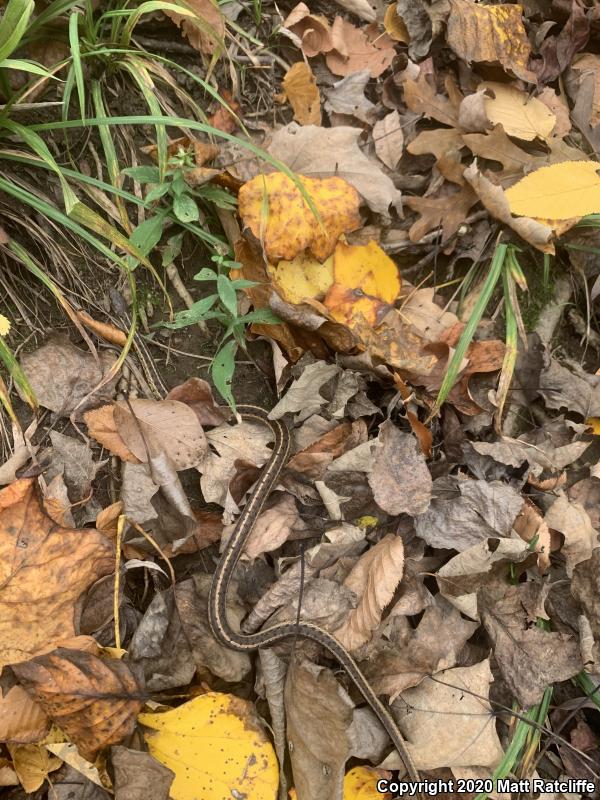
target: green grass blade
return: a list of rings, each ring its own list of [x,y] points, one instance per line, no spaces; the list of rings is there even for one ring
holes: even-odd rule
[[[155,86],[145,66],[140,59],[130,56],[128,60],[124,60],[123,65],[139,88],[145,100],[149,110],[152,116],[159,117],[163,117],[160,105],[155,95]],[[167,134],[165,125],[156,125],[155,128],[157,140],[157,157],[160,176],[161,182],[166,174],[168,157],[167,150]]]
[[[0,68],[14,70],[18,70],[37,75],[46,78],[51,78],[55,80],[60,80],[41,65],[31,60],[13,59],[8,58],[0,62]]]
[[[463,360],[490,299],[502,272],[508,246],[504,244],[497,244],[489,271],[476,304],[466,326],[458,342],[440,389],[433,408],[429,415],[429,419],[436,415],[456,382]]]
[[[38,411],[39,405],[35,393],[17,361],[12,351],[8,346],[2,336],[0,336],[0,360],[5,366],[24,400],[34,411]]]
[[[110,181],[115,188],[120,188],[122,180],[120,167],[110,127],[106,126],[99,126],[99,133],[103,149]],[[106,116],[106,112],[102,96],[101,86],[99,80],[93,80],[91,86],[91,95],[95,113],[97,117],[102,117]],[[116,203],[122,226],[129,233],[131,233],[131,224],[124,203],[118,195],[116,197]]]
[[[5,8],[4,13],[0,22],[0,62],[9,57],[14,50],[19,46],[26,30],[31,16],[35,7],[35,0],[10,0]]]
[[[78,11],[74,11],[70,16],[69,21],[69,41],[72,60],[72,66],[75,78],[77,89],[81,119],[85,122],[86,115],[85,111],[86,107],[85,84],[82,65],[79,40],[79,20],[81,15]]]
[[[162,125],[186,128],[211,135],[217,138],[236,143],[289,177],[295,184],[317,221],[322,222],[321,217],[311,196],[300,179],[288,166],[253,143],[204,123],[178,117],[124,116],[116,116],[109,118],[96,118],[87,120],[87,125],[93,126],[108,125]],[[74,129],[85,126],[82,120],[66,120],[47,123],[43,123],[30,126],[30,130],[40,131]]]
[[[65,207],[68,215],[78,201],[73,191],[68,184],[61,170],[44,141],[37,133],[33,131],[31,126],[25,126],[3,116],[0,120],[0,127],[4,128],[10,132],[16,135],[30,147],[32,151],[42,159],[55,173],[58,177],[62,189]]]

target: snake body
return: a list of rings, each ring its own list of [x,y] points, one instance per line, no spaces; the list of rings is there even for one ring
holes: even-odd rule
[[[408,774],[412,781],[418,782],[420,778],[403,738],[388,708],[380,701],[355,661],[345,648],[330,634],[317,626],[306,622],[278,624],[252,634],[243,634],[233,629],[227,619],[226,602],[229,583],[249,535],[264,504],[275,484],[287,460],[290,448],[290,435],[286,426],[277,420],[271,420],[263,409],[253,406],[238,406],[238,411],[245,420],[257,421],[268,426],[274,434],[275,442],[271,456],[255,486],[252,495],[246,504],[238,519],[230,539],[220,559],[214,575],[209,597],[209,623],[214,636],[221,644],[230,649],[240,651],[249,651],[272,646],[291,638],[299,637],[311,640],[321,645],[338,661],[370,706],[390,736],[404,763]]]
[[[264,408],[248,405],[240,405],[237,410],[244,419],[258,422],[270,428],[275,440],[271,456],[254,487],[252,494],[239,516],[229,541],[218,563],[211,586],[208,607],[210,628],[216,640],[229,649],[239,651],[251,651],[261,648],[273,646],[285,640],[298,637],[316,642],[328,651],[341,665],[385,728],[399,754],[412,781],[420,783],[420,778],[404,739],[389,709],[380,701],[354,659],[335,637],[317,626],[304,622],[278,624],[252,634],[244,634],[232,628],[228,622],[226,606],[229,584],[240,556],[250,533],[287,460],[290,450],[290,435],[286,426],[279,421],[270,419]],[[163,398],[167,391],[142,337],[135,335],[134,348],[147,382],[155,396]],[[122,319],[130,326],[133,322],[122,306],[119,310]],[[421,799],[421,793],[417,791],[416,796]]]

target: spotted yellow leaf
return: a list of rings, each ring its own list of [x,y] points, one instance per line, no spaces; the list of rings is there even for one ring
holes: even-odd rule
[[[269,267],[269,272],[274,284],[288,303],[298,304],[309,298],[314,299],[319,299],[324,296],[333,283],[333,257],[331,256],[323,263],[303,252],[290,261],[282,260],[275,266]]]
[[[147,729],[145,736],[151,756],[176,773],[170,792],[171,800],[230,800],[235,797],[251,800],[275,800],[278,786],[278,768],[275,752],[263,729],[251,703],[228,694],[208,693],[164,713],[143,713],[138,719]]]
[[[262,244],[269,263],[277,264],[281,259],[291,260],[305,250],[322,262],[332,254],[340,235],[360,228],[359,206],[360,202],[357,191],[341,177],[314,179],[298,176],[302,183],[305,194],[310,197],[319,216],[318,220],[296,183],[284,173],[273,173],[268,175],[259,175],[241,186],[238,199],[239,211],[244,224]]]
[[[550,220],[568,220],[594,213],[600,213],[600,178],[598,174],[600,163],[592,161],[568,161],[541,168],[527,175],[507,190],[506,195],[512,214]]]
[[[0,313],[0,336],[5,336],[9,333],[11,325],[9,320],[4,316]]]

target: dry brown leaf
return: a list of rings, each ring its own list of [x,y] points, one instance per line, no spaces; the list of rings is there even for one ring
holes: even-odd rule
[[[522,707],[528,708],[542,701],[543,694],[548,685],[570,679],[583,669],[577,639],[567,633],[551,632],[538,627],[531,627],[522,597],[526,584],[509,585],[500,577],[483,585],[478,592],[478,607],[485,627],[493,643],[494,656],[504,680]]]
[[[182,31],[194,48],[203,53],[212,54],[219,45],[219,40],[222,41],[225,31],[224,17],[216,4],[210,0],[186,0],[184,7],[194,12],[194,17],[186,16],[166,9],[162,10]],[[177,5],[177,0],[172,1]]]
[[[528,82],[537,83],[537,76],[528,69],[527,65],[531,50],[522,19],[522,6],[505,4],[492,5],[472,2],[472,0],[450,0],[451,12],[448,18],[447,42],[457,55],[468,63],[475,62],[499,63],[507,70],[511,71],[518,77]]]
[[[572,69],[582,73],[582,78],[586,73],[592,76],[593,80],[593,95],[591,105],[591,114],[589,122],[593,128],[600,123],[600,55],[593,53],[584,53],[576,55],[571,64]]]
[[[289,494],[284,494],[275,505],[260,514],[256,521],[246,544],[244,552],[247,558],[252,559],[256,558],[263,553],[273,551],[282,545],[294,530],[304,530],[306,527],[299,514],[294,498]]]
[[[296,123],[292,123],[276,131],[268,149],[271,154],[282,161],[297,173],[311,177],[339,176],[343,178],[355,188],[374,212],[388,216],[390,204],[400,209],[401,193],[397,190],[393,182],[382,170],[376,160],[371,159],[360,149],[359,140],[363,133],[362,129],[345,126],[326,128],[314,126],[300,126]]]
[[[50,729],[50,720],[41,708],[21,686],[15,685],[0,698],[0,741],[22,744],[36,742],[42,739]]]
[[[74,346],[67,337],[61,334],[54,334],[47,343],[37,350],[22,355],[20,361],[22,367],[40,404],[62,416],[68,417],[77,406],[79,414],[91,405],[111,401],[118,375],[93,394],[84,405],[79,405],[106,376],[116,360],[116,356],[106,351],[100,354],[97,361],[92,353],[86,352]]]
[[[128,404],[119,401],[114,408],[114,418],[119,435],[133,454],[143,463],[148,462],[148,451],[152,455],[163,451],[177,471],[193,468],[199,464],[205,456],[207,448],[206,438],[196,415],[190,407],[176,400],[159,400],[131,399]]]
[[[49,773],[58,769],[62,764],[61,760],[51,755],[43,744],[28,744],[22,745],[8,744],[7,748],[11,756],[14,769],[24,790],[29,794],[35,793],[48,778]]]
[[[560,493],[547,511],[544,518],[548,527],[561,533],[566,538],[561,550],[565,558],[567,575],[572,575],[574,567],[579,563],[585,561],[590,558],[593,550],[598,544],[598,533],[592,526],[590,516],[581,504],[569,500],[565,494]]]
[[[134,728],[137,715],[146,701],[145,693],[137,677],[128,663],[122,660],[101,658],[92,653],[64,648],[59,648],[51,652],[12,667],[22,685],[35,697],[47,714],[76,745],[81,755],[91,761],[103,747],[122,741]]]
[[[385,421],[380,427],[378,441],[380,445],[376,452],[372,471],[369,476],[369,481],[376,503],[381,509],[394,516],[404,513],[414,516],[423,513],[428,507],[431,496],[432,479],[424,457],[420,451],[417,439],[410,434],[402,431],[389,421]]]
[[[84,420],[88,427],[88,433],[111,452],[122,460],[130,463],[137,464],[142,463],[128,448],[117,429],[114,417],[115,406],[112,403],[84,413]]]
[[[406,197],[404,203],[421,216],[411,227],[409,233],[410,241],[419,242],[425,234],[440,227],[442,228],[442,241],[447,242],[465,220],[470,209],[480,200],[470,187],[466,186],[454,191],[449,191],[446,186],[437,196],[413,197]]]
[[[455,129],[438,129],[431,131],[422,131],[406,148],[409,153],[416,155],[433,154],[436,159],[436,166],[441,175],[450,181],[463,186],[465,182],[462,175],[464,168],[461,162],[462,156],[461,152],[464,147],[464,143],[460,132]]]
[[[410,35],[404,22],[397,12],[398,3],[394,2],[387,7],[383,22],[386,32],[391,39],[407,44],[410,42]]]
[[[95,580],[112,572],[114,568],[113,547],[106,537],[94,530],[80,530],[61,528],[44,513],[34,481],[30,479],[22,479],[0,491],[0,664],[8,664],[28,658],[35,652],[75,634],[78,621],[77,601]]]
[[[297,62],[286,73],[283,80],[283,99],[287,99],[293,108],[295,120],[302,125],[321,125],[320,93],[313,73],[309,65],[304,62]]]
[[[363,28],[357,28],[348,21],[340,17],[336,17],[333,24],[332,33],[334,48],[326,54],[326,64],[333,74],[343,76],[368,69],[372,78],[378,78],[391,64],[395,55],[394,42],[386,35],[381,35],[377,25],[370,25]]]
[[[96,529],[111,537],[116,536],[118,519],[123,512],[124,507],[123,502],[119,500],[99,512],[96,518]]]
[[[380,159],[389,169],[394,170],[397,166],[403,154],[404,136],[398,111],[393,111],[374,124],[372,133],[375,146],[375,151]]]
[[[416,81],[408,77],[404,82],[404,100],[409,109],[415,113],[424,114],[427,118],[436,120],[453,128],[457,128],[459,124],[458,111],[458,105],[445,95],[437,94],[435,88],[429,81],[426,73],[421,71]]]
[[[556,125],[556,116],[544,103],[514,86],[495,82],[484,82],[477,88],[487,91],[488,96],[484,98],[484,106],[487,117],[493,125],[501,124],[508,135],[527,141],[532,141],[537,138],[547,141]]]
[[[353,590],[359,599],[358,606],[350,612],[344,624],[334,632],[337,639],[349,650],[354,650],[366,643],[381,621],[382,613],[391,600],[402,577],[404,564],[404,547],[401,537],[389,534],[360,558],[343,584]]]
[[[553,229],[536,220],[526,217],[513,217],[506,197],[502,187],[496,186],[478,171],[476,163],[474,163],[464,171],[464,175],[487,210],[496,218],[513,229],[526,241],[543,252],[553,254],[555,250],[552,242]]]
[[[490,133],[482,134],[462,134],[462,140],[474,155],[501,163],[504,171],[518,175],[522,175],[526,168],[530,168],[532,161],[532,156],[517,146],[509,139],[501,125],[497,125]]]
[[[330,116],[331,121],[335,120],[335,115],[339,115],[344,121],[346,117],[353,117],[366,124],[372,124],[376,114],[376,106],[365,95],[365,90],[371,79],[368,69],[353,73],[335,82],[332,88],[325,91],[326,97],[325,109]]]

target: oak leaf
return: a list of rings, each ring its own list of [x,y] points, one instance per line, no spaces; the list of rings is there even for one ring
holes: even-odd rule
[[[348,649],[354,650],[366,643],[380,623],[383,611],[390,602],[402,578],[404,565],[404,548],[402,538],[389,534],[359,559],[344,582],[359,598],[358,606],[351,611],[343,625],[334,632],[335,637]]]
[[[240,214],[245,225],[262,244],[269,261],[274,263],[282,259],[290,260],[300,253],[306,250],[322,262],[330,255],[342,233],[354,230],[360,225],[358,192],[342,178],[335,177],[315,179],[299,176],[305,191],[311,198],[320,217],[318,221],[295,182],[283,173],[273,173],[265,176],[260,175],[244,184],[240,189],[238,201]]]
[[[221,800],[224,792],[253,800],[276,796],[278,784],[278,767],[274,750],[262,727],[251,703],[231,695],[209,692],[165,713],[143,713],[138,719],[147,729],[145,737],[151,755],[175,774],[169,796],[175,800],[192,800],[200,796],[205,800]]]
[[[522,174],[531,164],[532,156],[520,148],[509,139],[502,125],[498,123],[490,133],[470,133],[462,135],[462,140],[474,155],[501,163],[503,168],[504,172]]]
[[[493,5],[476,3],[471,0],[451,0],[451,12],[448,18],[447,41],[458,57],[469,63],[474,62],[500,63],[504,68],[523,80],[536,83],[536,75],[528,69],[527,65],[531,50],[522,19],[522,6],[506,4]]]
[[[186,3],[178,3],[184,8],[194,13],[191,16],[164,9],[164,13],[180,28],[194,48],[203,53],[213,53],[217,47],[225,32],[224,18],[216,3],[211,0],[186,0]],[[172,1],[177,5],[177,0]]]
[[[282,100],[287,99],[291,105],[294,112],[294,119],[303,125],[309,124],[320,125],[321,121],[320,95],[315,76],[307,62],[298,62],[289,69],[284,77],[282,85],[283,89]]]
[[[445,191],[436,196],[414,197],[405,198],[405,203],[412,209],[420,214],[420,218],[410,227],[409,236],[412,242],[418,242],[430,231],[442,226],[442,240],[445,242],[455,233],[466,218],[471,207],[477,203],[479,198],[468,185],[453,192]]]
[[[45,712],[76,746],[83,757],[91,761],[101,749],[109,745],[118,743],[133,731],[138,713],[146,701],[145,694],[139,680],[129,664],[122,660],[101,658],[94,653],[63,648],[58,649],[12,667],[20,682],[42,707]]]
[[[64,528],[53,522],[43,509],[34,480],[22,479],[0,491],[0,665],[22,661],[41,649],[74,635],[78,624],[77,600],[99,578],[112,572],[114,568],[113,546],[104,535],[93,530]]]
[[[333,24],[332,33],[334,48],[326,54],[326,64],[333,74],[343,76],[368,69],[372,78],[377,78],[390,66],[395,56],[394,42],[385,34],[381,35],[377,25],[369,25],[364,28],[357,28],[348,21],[340,17],[336,17]]]
[[[422,70],[417,79],[407,78],[404,83],[404,100],[409,109],[416,113],[424,114],[427,118],[434,119],[456,129],[459,124],[457,104],[447,97],[438,93]]]

